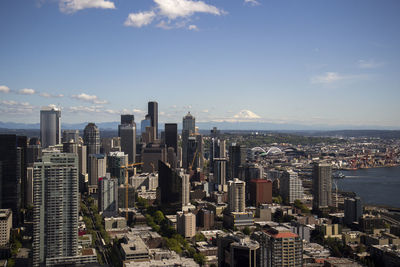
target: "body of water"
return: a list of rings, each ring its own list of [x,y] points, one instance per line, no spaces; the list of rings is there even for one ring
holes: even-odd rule
[[[383,168],[363,169],[351,171],[342,171],[346,178],[337,180],[338,189],[342,191],[352,191],[362,198],[364,204],[370,204],[385,205],[400,208],[400,167],[391,167],[387,168]]]

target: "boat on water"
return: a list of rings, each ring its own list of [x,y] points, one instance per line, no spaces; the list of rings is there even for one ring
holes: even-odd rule
[[[335,179],[342,179],[346,177],[342,172],[336,172],[332,174],[332,177]]]

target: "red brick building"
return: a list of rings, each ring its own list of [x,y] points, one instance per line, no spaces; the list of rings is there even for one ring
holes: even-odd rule
[[[255,179],[250,181],[249,186],[250,200],[251,204],[257,207],[258,205],[267,203],[268,204],[272,203],[272,183],[270,180],[260,179]]]

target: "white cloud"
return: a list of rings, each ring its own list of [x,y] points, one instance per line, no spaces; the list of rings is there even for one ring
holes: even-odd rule
[[[105,100],[101,100],[95,95],[90,95],[83,93],[82,93],[78,95],[72,95],[72,98],[84,101],[89,102],[96,104],[105,104],[109,102]]]
[[[9,87],[5,86],[6,85],[1,85],[0,88],[0,92],[3,93],[9,93],[10,91]]]
[[[382,62],[377,62],[373,60],[359,60],[358,63],[358,67],[362,69],[373,69],[378,68],[383,66],[385,64]]]
[[[115,5],[112,1],[102,0],[60,0],[59,5],[61,12],[66,13],[73,13],[77,11],[89,8],[111,9],[115,9]]]
[[[345,77],[338,74],[339,73],[333,72],[326,72],[325,74],[317,76],[312,77],[311,79],[311,83],[316,84],[329,84],[333,83],[337,81],[343,80]]]
[[[249,5],[254,6],[260,5],[260,3],[256,0],[244,0],[244,3]]]
[[[164,29],[181,28],[186,27],[186,25],[190,20],[189,18],[196,13],[204,13],[218,15],[227,14],[224,10],[218,8],[212,5],[207,4],[203,1],[181,0],[153,0],[156,5],[155,7],[148,11],[129,14],[124,24],[125,26],[142,27],[150,24],[155,20],[159,22],[155,26]],[[188,29],[193,30],[197,29],[197,25],[189,25]]]
[[[62,94],[54,94],[43,92],[39,94],[41,95],[40,96],[47,98],[60,98],[65,96]]]
[[[214,6],[206,4],[202,1],[180,0],[153,0],[158,5],[159,13],[164,16],[168,17],[170,19],[175,19],[179,17],[187,17],[192,15],[197,12],[202,13],[207,13],[217,15],[222,15],[223,11]]]
[[[198,31],[198,27],[195,25],[192,24],[188,26],[188,29],[191,30]]]
[[[33,89],[27,88],[23,88],[25,89],[21,89],[17,92],[20,94],[27,95],[31,95],[35,94],[35,90]]]
[[[241,111],[233,116],[234,119],[247,120],[258,119],[262,118],[260,116],[249,110],[241,110]]]
[[[0,105],[0,109],[1,113],[8,114],[12,114],[25,115],[28,113],[32,113],[36,107],[27,102],[19,102],[12,100],[2,100],[0,103],[3,105]]]
[[[139,28],[143,26],[145,26],[151,23],[156,15],[153,11],[148,11],[146,12],[132,13],[128,15],[127,19],[125,21],[124,25],[127,26],[137,27]]]
[[[141,114],[145,114],[147,112],[139,109],[133,109],[133,113]]]

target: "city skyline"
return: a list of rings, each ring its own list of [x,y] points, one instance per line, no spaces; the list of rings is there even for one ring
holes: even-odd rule
[[[400,108],[396,101],[400,95],[399,85],[400,40],[398,32],[400,4],[396,1],[387,1],[384,5],[374,1],[328,2],[310,1],[195,1],[184,0],[152,1],[91,1],[73,0],[24,2],[5,0],[0,3],[0,32],[6,42],[0,43],[0,122],[38,123],[41,106],[56,105],[62,109],[62,123],[99,122],[118,121],[121,113],[135,114],[137,123],[147,114],[147,101],[159,102],[159,123],[180,122],[188,110],[195,116],[197,122],[240,122],[315,125],[327,125],[332,127],[373,126],[400,130]]]

